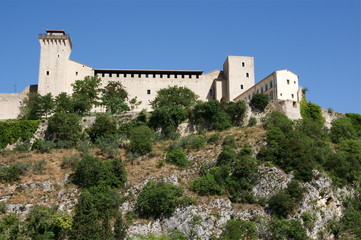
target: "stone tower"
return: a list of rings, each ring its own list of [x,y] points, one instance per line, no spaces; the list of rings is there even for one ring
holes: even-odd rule
[[[39,76],[38,83],[38,94],[44,95],[51,92],[53,96],[55,96],[62,92],[68,92],[67,73],[67,67],[72,48],[72,44],[69,36],[62,30],[47,30],[45,34],[40,34],[39,37],[40,47],[41,45],[40,54]]]
[[[225,95],[223,100],[228,101],[232,101],[238,96],[243,93],[248,89],[255,85],[254,62],[254,57],[236,56],[228,56],[223,66],[224,76],[226,80],[226,87],[227,91]]]

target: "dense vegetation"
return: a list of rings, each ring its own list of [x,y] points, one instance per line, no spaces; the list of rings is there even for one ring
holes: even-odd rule
[[[289,219],[297,211],[306,191],[305,184],[315,179],[315,170],[327,173],[332,179],[335,186],[350,186],[357,188],[361,183],[361,116],[357,114],[347,114],[333,121],[330,129],[325,127],[320,107],[305,100],[301,103],[302,120],[292,121],[281,112],[271,111],[260,121],[261,127],[245,128],[246,103],[242,101],[226,103],[216,101],[200,102],[195,94],[187,88],[175,86],[160,90],[152,105],[155,110],[150,113],[143,111],[130,121],[119,121],[114,115],[130,110],[140,103],[130,98],[121,84],[112,81],[101,90],[99,79],[90,77],[73,84],[74,95],[59,94],[55,99],[51,96],[29,95],[20,117],[26,119],[49,118],[49,126],[44,140],[36,140],[31,149],[41,153],[49,153],[55,148],[77,148],[77,154],[63,159],[62,168],[72,170],[70,181],[80,189],[80,195],[72,215],[53,208],[36,207],[31,210],[24,221],[20,221],[17,215],[5,214],[4,206],[0,205],[0,239],[125,239],[127,225],[134,219],[161,219],[170,217],[177,208],[197,203],[196,199],[188,196],[222,196],[238,206],[245,204],[257,204],[270,214],[272,220],[256,219],[249,221],[236,218],[228,221],[218,239],[307,239],[306,229],[312,227],[316,216],[305,211],[299,219]],[[156,158],[159,169],[165,165],[178,171],[194,171],[190,182],[184,183],[181,178],[178,185],[154,180],[148,180],[137,194],[124,196],[127,177],[123,155],[127,158],[129,164],[140,165],[149,159]],[[286,188],[265,199],[255,197],[251,191],[259,176],[259,166],[277,166],[295,177]],[[361,211],[359,193],[344,202],[345,210],[342,220],[330,222],[328,230],[339,238],[360,238]],[[0,123],[0,149],[15,141],[28,139],[36,129],[38,121],[21,120]],[[17,163],[0,166],[0,182],[9,184],[18,181],[29,172],[39,174],[44,168],[45,160],[33,163]],[[200,224],[199,216],[193,216],[191,232],[187,236],[175,230],[169,232],[168,236],[140,235],[139,239],[181,239],[194,238],[194,227]],[[246,144],[248,129],[262,129],[266,132],[264,143],[256,153],[254,146]],[[108,113],[97,114],[93,125],[84,131],[81,125],[81,117],[89,114],[93,106],[104,106]],[[268,95],[256,94],[251,101],[251,108],[258,112],[264,111],[269,103]],[[204,161],[202,166],[193,159],[195,152],[209,152],[217,148],[222,150],[212,161]],[[181,138],[177,131],[179,125],[186,121],[193,123],[198,132]],[[132,199],[136,209],[124,216],[118,210],[125,199]],[[31,145],[26,142],[18,144],[14,151],[29,151]],[[231,131],[222,132],[232,127],[243,132],[242,136]],[[258,120],[251,117],[247,126],[255,126]]]

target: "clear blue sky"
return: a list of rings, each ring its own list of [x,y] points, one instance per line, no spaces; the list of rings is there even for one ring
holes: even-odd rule
[[[28,85],[37,83],[39,59],[39,45],[37,37],[47,29],[63,29],[72,36],[73,48],[71,59],[97,68],[202,70],[207,72],[222,68],[226,55],[255,56],[255,73],[257,82],[276,70],[289,69],[299,75],[300,85],[309,88],[307,99],[325,108],[331,108],[336,111],[361,113],[361,8],[359,0],[347,0],[333,1],[329,0],[281,1],[270,0],[236,1],[171,1],[136,1],[81,1],[32,1],[0,0],[0,24],[1,28],[0,47],[0,93],[19,92]]]

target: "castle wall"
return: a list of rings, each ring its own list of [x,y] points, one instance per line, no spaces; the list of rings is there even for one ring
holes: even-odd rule
[[[23,100],[26,96],[27,92],[29,92],[29,87],[28,87],[24,89],[22,93],[1,93],[0,96],[0,120],[16,119],[20,113],[20,109],[18,108],[23,105]]]
[[[72,94],[72,87],[71,85],[77,80],[82,80],[87,76],[94,76],[94,72],[92,67],[82,64],[72,60],[68,60],[66,65],[67,71],[67,77],[64,84],[65,86],[64,91],[68,94]]]
[[[138,101],[143,102],[138,106],[137,110],[148,109],[146,110],[151,110],[150,102],[156,97],[158,91],[161,89],[176,85],[189,88],[199,96],[199,100],[204,101],[215,98],[209,94],[213,85],[214,79],[218,77],[220,71],[214,71],[210,73],[197,76],[193,75],[184,75],[180,73],[178,74],[158,74],[137,74],[127,74],[125,77],[124,74],[111,74],[109,73],[97,74],[102,80],[102,87],[104,87],[111,81],[118,81],[124,86],[129,95],[129,98],[137,97]]]

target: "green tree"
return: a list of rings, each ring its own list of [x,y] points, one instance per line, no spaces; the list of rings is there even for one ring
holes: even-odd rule
[[[336,143],[338,143],[343,140],[352,139],[356,138],[356,132],[353,126],[351,119],[347,117],[343,117],[336,119],[331,122],[330,136],[332,141]]]
[[[20,107],[20,112],[19,119],[28,120],[35,120],[39,119],[43,117],[46,117],[52,113],[54,109],[54,100],[51,94],[52,93],[49,93],[43,96],[37,93],[28,93],[26,98],[23,101],[23,106]]]
[[[193,91],[188,88],[184,87],[173,86],[171,87],[165,88],[158,91],[157,94],[156,98],[151,102],[153,109],[161,108],[166,107],[176,107],[176,106],[188,109],[195,104],[198,98],[198,97]]]
[[[130,146],[129,148],[131,152],[141,155],[144,155],[150,152],[151,152],[154,139],[154,132],[148,127],[143,125],[133,128],[130,133]]]
[[[223,103],[223,107],[226,113],[230,116],[232,123],[232,125],[237,126],[241,125],[242,122],[245,115],[246,109],[247,109],[246,105],[244,101],[236,101],[238,102],[233,102]]]
[[[74,145],[75,145],[80,141],[82,133],[82,129],[80,125],[80,120],[79,116],[73,113],[65,114],[67,113],[55,113],[49,120],[48,124],[48,128],[47,132],[49,136],[48,138],[53,139],[56,141],[68,141]]]
[[[130,109],[127,103],[128,95],[127,91],[126,91],[121,83],[116,81],[110,81],[105,87],[102,91],[102,98],[101,96],[102,103],[106,108],[107,112],[109,112],[112,114],[117,114],[121,113],[125,111],[129,111]]]
[[[64,92],[63,92],[56,96],[55,99],[55,108],[54,112],[59,113],[70,113],[74,112],[74,103],[72,97],[68,95]]]
[[[263,112],[267,106],[270,100],[269,96],[266,94],[264,94],[260,93],[262,94],[257,94],[253,95],[253,96],[250,102],[250,107],[251,105],[252,110],[254,110],[258,111]]]
[[[72,84],[73,90],[73,95],[72,95],[74,103],[74,111],[79,114],[82,114],[86,112],[89,112],[93,106],[97,106],[100,104],[98,100],[101,98],[99,96],[102,90],[99,88],[101,83],[101,79],[99,77],[95,76],[88,76],[81,80],[77,80]]]
[[[96,139],[100,137],[109,138],[114,138],[114,137],[117,133],[117,124],[115,119],[110,116],[106,114],[97,114],[95,121],[95,123],[89,128],[88,133],[89,131],[89,136],[94,143]]]
[[[219,238],[221,240],[229,240],[250,239],[255,239],[257,238],[256,231],[256,224],[250,221],[247,221],[235,219],[232,219],[227,221],[226,225]]]
[[[143,215],[147,217],[153,217],[170,216],[181,202],[181,197],[183,193],[183,189],[180,187],[169,183],[161,182],[149,181],[143,188],[137,199],[137,205],[139,212]]]
[[[178,149],[175,149],[175,150],[168,152],[166,158],[166,162],[177,165],[178,166],[183,167],[189,165],[189,162],[185,154],[182,150]]]

